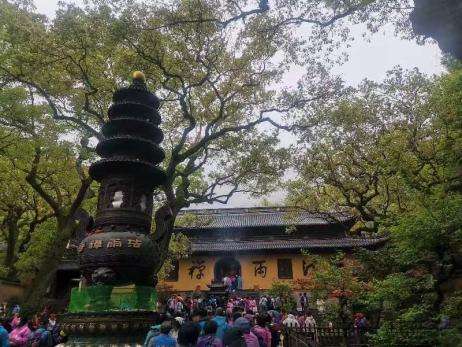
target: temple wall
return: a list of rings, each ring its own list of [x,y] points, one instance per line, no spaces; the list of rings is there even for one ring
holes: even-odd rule
[[[21,298],[23,294],[24,290],[24,288],[19,284],[18,283],[1,280],[0,281],[0,303],[5,302],[7,302],[11,300],[17,300]]]
[[[293,280],[307,278],[310,270],[307,263],[303,263],[304,256],[298,254],[268,254],[264,255],[236,255],[232,257],[240,263],[243,282],[243,289],[248,290],[255,290],[260,289],[265,290],[270,288],[273,282],[278,281]],[[214,270],[216,262],[230,255],[225,256],[194,256],[188,259],[180,260],[179,264],[178,281],[161,281],[160,284],[170,286],[175,291],[192,291],[196,289],[204,290],[208,289],[207,285],[211,283],[214,278]],[[291,259],[292,265],[292,279],[282,279],[278,277],[278,259]],[[305,264],[305,275],[303,270]]]

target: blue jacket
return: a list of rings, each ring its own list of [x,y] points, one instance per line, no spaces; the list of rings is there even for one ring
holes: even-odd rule
[[[1,325],[0,326],[0,347],[9,347],[9,335],[6,329]]]
[[[147,335],[145,341],[143,345],[143,347],[148,347],[153,344],[152,343],[152,342],[155,336],[158,336],[160,333],[160,325],[154,325],[150,327],[150,330]]]
[[[150,347],[176,347],[176,340],[172,337],[170,335],[162,334],[162,333],[156,336],[155,336],[151,344],[150,343]]]
[[[226,321],[226,317],[222,316],[215,316],[212,320],[216,322],[218,326],[217,333],[216,331],[216,336],[221,340],[223,341],[223,338],[225,333],[228,328],[228,325]]]
[[[197,323],[199,325],[200,329],[200,334],[201,336],[204,335],[204,329],[206,322],[206,320],[202,320]]]

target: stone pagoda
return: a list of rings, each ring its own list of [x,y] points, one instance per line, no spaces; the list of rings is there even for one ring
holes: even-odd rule
[[[89,173],[94,180],[100,183],[96,216],[87,236],[83,239],[78,248],[80,270],[85,288],[74,292],[80,301],[84,292],[88,299],[79,310],[74,309],[64,317],[64,328],[72,336],[77,336],[70,345],[101,345],[122,343],[132,345],[134,337],[138,334],[137,344],[149,326],[155,319],[155,315],[147,305],[152,291],[156,284],[154,271],[159,260],[157,246],[150,236],[154,189],[164,182],[165,174],[159,165],[166,156],[159,145],[164,136],[160,128],[159,99],[147,89],[144,75],[140,72],[135,72],[130,86],[117,90],[113,96],[113,102],[108,111],[108,122],[103,125],[102,132],[105,138],[97,145],[96,152],[103,158],[91,165]],[[126,308],[114,307],[114,287],[132,285],[136,304]],[[71,308],[76,306],[71,295]],[[126,335],[123,339],[115,334]],[[102,339],[97,342],[96,337]]]
[[[158,112],[159,100],[156,96],[147,90],[143,73],[135,72],[132,85],[116,91],[113,96],[113,102],[108,112],[109,121],[102,128],[104,139],[97,145],[96,152],[103,158],[90,166],[90,176],[100,183],[97,211],[93,228],[90,233],[79,245],[79,261],[82,274],[88,284],[107,284],[111,285],[132,284],[150,286],[154,285],[154,269],[158,253],[150,236],[154,189],[163,182],[165,174],[158,166],[166,156],[159,145],[163,138],[163,132],[158,128],[161,120]]]

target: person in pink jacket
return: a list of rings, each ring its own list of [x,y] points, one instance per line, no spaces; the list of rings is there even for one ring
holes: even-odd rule
[[[236,320],[233,327],[238,329],[243,333],[246,344],[246,347],[260,347],[260,344],[257,337],[251,331],[251,324],[246,318],[242,317]]]
[[[231,317],[233,313],[234,303],[232,298],[230,298],[227,303],[227,307],[226,310],[228,317]]]
[[[267,323],[269,323],[271,319],[270,319],[269,315],[265,315],[261,314],[256,316],[256,324],[251,330],[257,337],[257,338],[263,342],[264,346],[269,347],[271,347],[271,340],[272,338],[270,330],[266,327]]]
[[[22,317],[20,322],[18,326],[14,329],[11,332],[9,338],[10,346],[13,347],[27,347],[28,345],[28,341],[31,334],[31,330],[28,325],[28,321],[26,317]]]
[[[11,321],[11,325],[12,329],[15,329],[19,324],[21,319],[19,313],[14,313],[13,319]]]

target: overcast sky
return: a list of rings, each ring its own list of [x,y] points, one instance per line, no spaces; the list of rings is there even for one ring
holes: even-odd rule
[[[431,43],[421,46],[412,41],[402,40],[394,36],[392,32],[382,32],[375,34],[369,43],[361,37],[360,30],[353,30],[358,32],[355,38],[347,52],[349,56],[349,61],[341,66],[335,68],[334,72],[341,75],[346,82],[351,85],[355,85],[365,78],[377,81],[382,80],[385,76],[386,72],[390,70],[395,66],[399,65],[406,69],[417,68],[423,72],[429,74],[440,74],[443,70],[441,63],[441,54],[436,44]],[[52,17],[57,7],[58,0],[35,0],[38,11]],[[245,207],[257,205],[259,200],[254,200],[241,196],[235,196],[226,207]],[[282,203],[283,194],[277,193],[268,199],[275,203]],[[75,3],[81,3],[81,1],[75,1]]]

